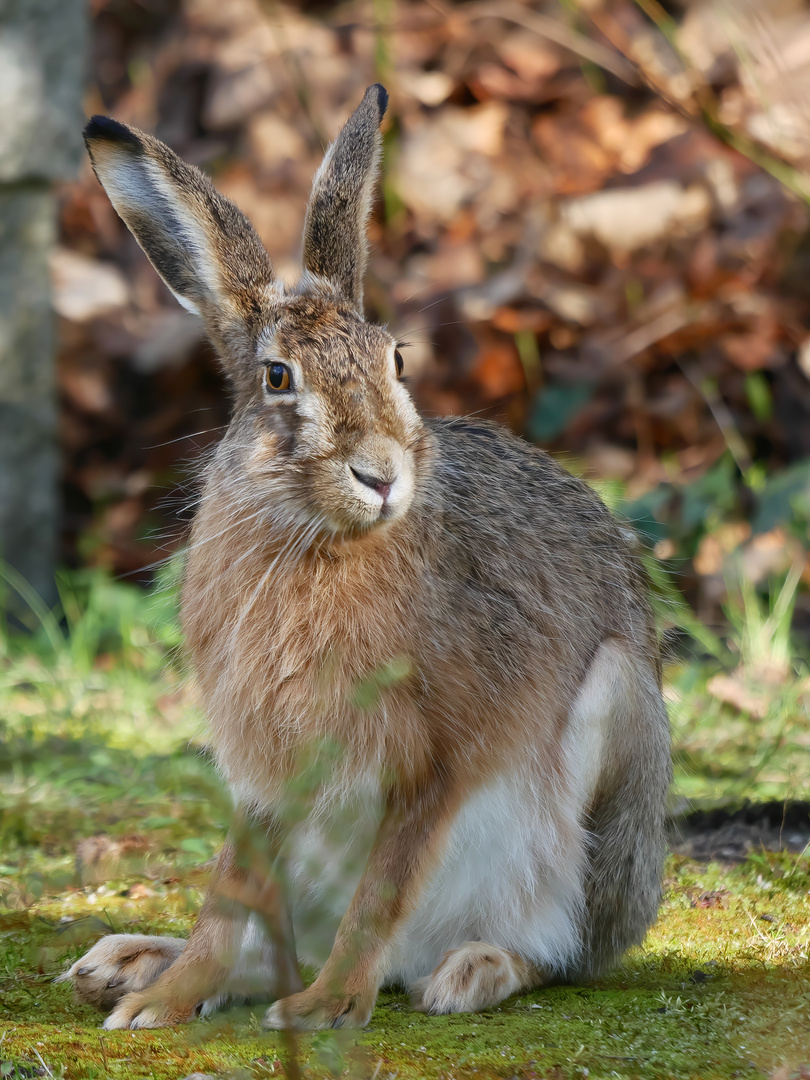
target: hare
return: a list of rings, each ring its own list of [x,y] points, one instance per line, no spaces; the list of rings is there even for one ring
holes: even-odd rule
[[[491,1008],[513,993],[555,982],[594,979],[643,939],[659,905],[670,759],[659,650],[645,577],[631,538],[592,491],[545,454],[489,421],[421,418],[404,383],[402,354],[388,329],[363,320],[365,235],[378,169],[387,92],[372,85],[328,151],[315,179],[304,226],[303,274],[296,288],[284,288],[249,221],[204,176],[151,136],[100,116],[84,132],[96,174],[122,218],[181,305],[199,314],[231,380],[234,402],[231,424],[207,467],[188,550],[182,598],[182,625],[210,725],[212,747],[240,813],[188,942],[127,935],[107,936],[66,973],[80,997],[110,1009],[105,1028],[160,1027],[209,1012],[229,996],[276,998],[264,1021],[269,1028],[367,1025],[382,984],[410,986],[416,1008],[434,1014]],[[328,956],[318,952],[315,911],[330,920]],[[305,989],[296,968],[299,955],[323,966]],[[295,785],[305,767],[311,783]]]

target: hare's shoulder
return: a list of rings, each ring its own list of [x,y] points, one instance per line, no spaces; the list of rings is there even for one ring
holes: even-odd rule
[[[631,530],[617,522],[600,498],[585,482],[569,473],[550,456],[493,423],[465,418],[429,422],[437,443],[432,493],[434,505],[442,507],[441,575],[452,592],[452,610],[457,613],[469,607],[471,624],[486,622],[490,637],[498,630],[505,642],[501,656],[531,639],[536,656],[545,655],[550,619],[558,629],[550,636],[586,650],[610,634],[630,635],[654,649],[646,579]]]
[[[621,530],[603,502],[587,483],[569,473],[546,452],[517,437],[501,425],[488,421],[465,417],[436,419],[427,422],[436,437],[438,450],[435,469],[435,479],[444,495],[449,517],[459,512],[468,522],[474,511],[483,519],[495,514],[501,529],[532,530],[542,527],[546,536],[574,533],[580,536],[587,533],[593,541],[599,533],[621,544]]]

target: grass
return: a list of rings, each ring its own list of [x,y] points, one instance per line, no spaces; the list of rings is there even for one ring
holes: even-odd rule
[[[300,1040],[306,1075],[385,1077],[606,1077],[768,1077],[782,1065],[793,1071],[810,1060],[810,976],[807,895],[810,885],[810,858],[768,854],[731,870],[672,858],[668,871],[666,904],[644,950],[636,950],[621,970],[593,987],[557,987],[510,999],[498,1008],[479,1015],[429,1018],[411,1012],[404,994],[383,993],[368,1029],[359,1035],[323,1033]],[[51,977],[108,929],[180,934],[188,931],[201,896],[202,874],[192,871],[169,884],[152,881],[148,898],[128,880],[112,881],[94,890],[71,889],[0,916],[0,1059],[13,1063],[21,1076],[41,1058],[52,1075],[75,1079],[100,1076],[178,1078],[197,1071],[252,1077],[283,1075],[283,1047],[278,1035],[260,1031],[261,1008],[241,1008],[177,1030],[100,1033],[98,1013],[73,1003],[68,988],[50,983]]]
[[[201,865],[216,851],[229,824],[230,805],[203,750],[202,732],[179,656],[172,573],[152,597],[94,574],[63,583],[63,617],[39,610],[29,635],[0,635],[0,1077],[151,1077],[173,1080],[198,1072],[247,1077],[293,1075],[278,1036],[260,1031],[261,1008],[241,1008],[178,1030],[100,1033],[98,1013],[73,1003],[69,989],[50,980],[108,930],[186,935],[202,900],[207,872]],[[810,1060],[810,856],[760,852],[738,867],[704,866],[673,855],[668,866],[666,897],[658,924],[621,970],[594,986],[553,988],[515,998],[482,1015],[430,1018],[412,1013],[403,994],[383,994],[368,1029],[357,1036],[327,1032],[300,1041],[303,1076],[389,1078],[568,1077],[797,1077]],[[808,683],[788,630],[796,582],[789,579],[766,598],[741,592],[733,603],[731,635],[710,655],[671,664],[668,673],[676,737],[676,792],[694,799],[805,797],[810,790]],[[77,840],[101,833],[135,845],[137,860],[96,867],[92,884],[83,884],[84,863],[76,859]],[[718,675],[732,682],[717,690]]]
[[[230,818],[230,805],[202,751],[203,725],[190,700],[188,684],[178,652],[175,584],[170,573],[151,596],[98,574],[78,575],[62,586],[64,620],[38,618],[31,634],[0,633],[0,847],[5,860],[17,850],[35,866],[45,852],[58,852],[77,838],[102,831],[114,834],[147,831],[165,846],[174,842],[179,850],[193,836],[192,854],[197,858],[216,849]]]
[[[665,681],[673,724],[676,777],[675,793],[703,803],[780,800],[807,796],[810,791],[810,675],[790,630],[802,565],[798,563],[762,597],[742,576],[730,583],[726,612],[730,623],[726,642],[709,642],[710,655],[699,662],[689,658],[669,665]]]

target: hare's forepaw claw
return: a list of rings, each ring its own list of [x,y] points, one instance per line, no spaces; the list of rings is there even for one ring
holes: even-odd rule
[[[105,1020],[102,1026],[105,1030],[148,1029],[174,1026],[191,1019],[197,1014],[197,1003],[165,1001],[156,1000],[147,993],[130,993],[120,1001],[114,1010]]]
[[[264,1018],[263,1025],[269,1029],[315,1030],[340,1027],[360,1028],[366,1026],[370,1020],[376,994],[372,993],[353,995],[347,994],[325,995],[318,992],[314,983],[309,989],[279,1000],[269,1009]]]

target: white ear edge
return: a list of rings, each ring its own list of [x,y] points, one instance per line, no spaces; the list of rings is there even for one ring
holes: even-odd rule
[[[156,229],[175,234],[180,245],[187,247],[193,259],[195,272],[201,284],[212,300],[219,300],[221,288],[215,269],[216,258],[209,245],[204,230],[196,220],[192,210],[178,198],[158,165],[144,156],[134,160],[127,154],[110,153],[95,166],[114,208],[126,223],[129,210],[135,214],[149,214],[154,220]],[[182,296],[166,283],[169,289],[181,305],[192,314],[200,315],[199,307],[189,298]],[[167,217],[176,223],[173,230],[167,223]]]
[[[338,134],[327,147],[326,151],[322,160],[313,177],[311,184],[311,193],[316,190],[332,160],[338,140]]]
[[[170,287],[167,284],[167,287],[179,304],[187,311],[191,314],[196,316],[201,317],[201,313],[198,307],[189,299],[182,296]]]

